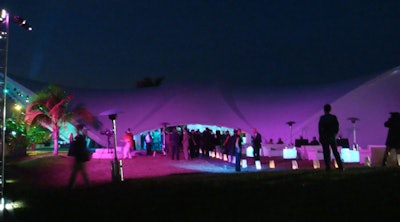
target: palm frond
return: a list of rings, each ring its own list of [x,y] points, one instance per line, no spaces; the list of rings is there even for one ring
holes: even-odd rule
[[[30,112],[25,114],[25,116],[24,121],[29,125],[39,125],[42,123],[50,125],[51,123],[51,118],[43,113],[44,112],[36,111],[32,111]]]
[[[91,113],[83,104],[78,104],[73,108],[72,112],[74,115],[74,119],[80,123],[86,124],[89,125],[98,130],[99,129],[102,127],[102,123],[98,120],[98,118]]]

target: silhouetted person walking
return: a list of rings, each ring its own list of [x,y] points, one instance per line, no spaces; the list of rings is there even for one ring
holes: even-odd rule
[[[389,113],[391,114],[390,118],[384,123],[384,126],[388,128],[388,132],[386,141],[385,146],[386,144],[386,149],[384,155],[382,163],[383,167],[387,165],[387,159],[389,152],[393,149],[397,150],[396,151],[396,159],[400,149],[400,113],[398,112],[393,112]],[[398,165],[397,161],[395,165]]]
[[[89,151],[87,150],[86,143],[86,136],[83,131],[84,126],[83,125],[79,125],[77,126],[76,127],[77,131],[77,135],[76,136],[70,145],[71,155],[75,158],[72,171],[69,180],[68,189],[72,189],[75,183],[76,177],[80,171],[82,175],[86,186],[89,186],[89,179],[86,171],[85,164],[86,162],[90,160]]]
[[[331,167],[331,162],[330,147],[340,170],[343,170],[343,164],[340,156],[337,149],[336,136],[339,130],[339,124],[336,116],[331,114],[330,115],[331,109],[330,103],[323,106],[325,114],[321,116],[319,122],[318,126],[319,132],[319,139],[323,149],[323,153],[325,166],[325,170],[329,171]]]

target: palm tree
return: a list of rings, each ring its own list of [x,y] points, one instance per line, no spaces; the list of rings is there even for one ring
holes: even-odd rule
[[[70,107],[70,103],[72,96],[67,94],[65,91],[58,86],[52,84],[40,91],[32,101],[26,108],[25,119],[24,119],[27,124],[31,126],[42,125],[52,128],[52,135],[54,143],[54,148],[53,155],[58,156],[58,139],[61,126],[66,123],[72,121],[78,122],[90,125],[97,129],[100,128],[100,122],[81,104],[79,104],[72,109]]]

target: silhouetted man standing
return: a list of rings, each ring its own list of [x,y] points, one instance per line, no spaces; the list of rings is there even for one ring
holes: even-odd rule
[[[400,150],[400,113],[398,112],[393,112],[389,113],[391,114],[390,118],[384,123],[384,126],[388,128],[388,132],[386,141],[385,146],[386,144],[386,149],[384,155],[382,165],[385,166],[387,165],[386,159],[387,161],[388,153],[393,149],[397,150],[396,151],[396,156],[399,152]],[[398,165],[398,163],[395,164]],[[397,160],[397,155],[396,158]]]
[[[343,164],[340,156],[337,149],[336,136],[339,130],[339,124],[336,116],[331,114],[330,115],[331,107],[329,103],[324,106],[324,112],[325,114],[320,117],[318,128],[319,130],[319,139],[323,149],[324,160],[325,164],[325,168],[328,172],[331,168],[331,164],[330,147],[335,158],[338,165],[339,170],[343,170]]]
[[[236,132],[236,133],[233,138],[234,138],[235,144],[236,159],[235,166],[235,170],[238,172],[242,171],[241,170],[241,165],[242,147],[242,143],[243,141],[241,135],[241,129],[237,129]]]
[[[260,160],[260,152],[261,144],[262,140],[261,135],[257,130],[258,129],[254,129],[253,132],[252,138],[253,154],[255,160]]]
[[[179,159],[179,155],[181,143],[180,136],[178,133],[176,128],[174,128],[173,127],[172,132],[170,135],[170,142],[172,150],[172,159],[173,161],[175,156],[178,161]]]
[[[147,132],[146,137],[145,135],[146,147],[146,155],[149,156],[152,154],[152,147],[153,139],[150,133],[151,132]]]

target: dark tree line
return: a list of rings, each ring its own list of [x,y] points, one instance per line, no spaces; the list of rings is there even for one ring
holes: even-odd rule
[[[164,76],[160,76],[162,77],[151,78],[153,77],[145,77],[144,79],[137,81],[137,88],[155,87],[156,87],[162,84],[163,80],[164,80]]]

